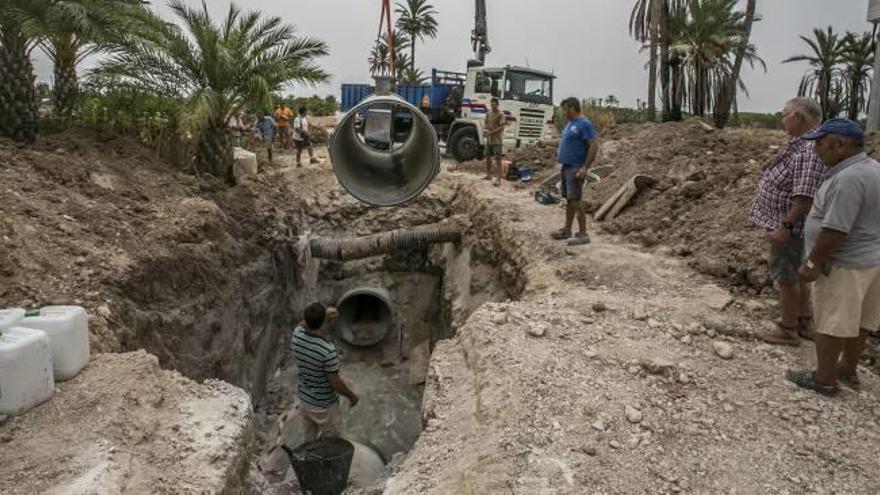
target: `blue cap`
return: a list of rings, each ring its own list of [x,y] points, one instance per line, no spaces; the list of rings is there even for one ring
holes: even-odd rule
[[[802,139],[813,141],[820,139],[830,134],[838,135],[862,141],[864,141],[864,134],[858,123],[848,119],[839,118],[826,121],[821,127],[814,131],[804,135]]]

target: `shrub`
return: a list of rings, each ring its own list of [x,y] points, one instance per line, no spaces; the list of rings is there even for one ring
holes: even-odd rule
[[[305,106],[309,114],[315,116],[328,116],[335,115],[339,108],[338,101],[334,95],[329,95],[325,97],[315,95],[308,97],[295,97],[289,95],[279,99],[288,107],[295,111],[301,107]],[[279,98],[275,98],[277,103]]]

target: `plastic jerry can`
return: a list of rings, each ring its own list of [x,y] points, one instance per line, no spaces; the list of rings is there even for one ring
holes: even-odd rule
[[[9,309],[0,309],[0,330],[16,325],[21,320],[25,317],[25,310],[18,308],[13,308]]]
[[[49,338],[45,332],[16,326],[0,330],[0,414],[7,415],[19,414],[49,399],[55,391],[53,375],[52,354]]]
[[[54,373],[54,380],[59,381],[69,380],[75,376],[88,364],[90,351],[89,346],[88,318],[84,308],[77,306],[45,306],[38,311],[30,312],[18,325],[43,331],[48,335],[51,343]]]

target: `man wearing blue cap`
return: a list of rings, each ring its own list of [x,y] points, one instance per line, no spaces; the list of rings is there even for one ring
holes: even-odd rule
[[[830,396],[839,393],[838,382],[857,390],[860,385],[856,369],[868,334],[880,328],[880,164],[864,152],[864,136],[858,124],[846,119],[828,120],[821,128],[803,137],[815,142],[815,150],[828,168],[825,181],[817,193],[806,223],[805,232],[807,259],[798,271],[802,281],[813,282],[813,299],[816,335],[817,370],[788,371],[787,378],[799,386]]]

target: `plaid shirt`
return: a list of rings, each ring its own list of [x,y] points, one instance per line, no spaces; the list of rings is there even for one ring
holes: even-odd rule
[[[798,137],[789,139],[776,156],[765,165],[749,217],[749,222],[771,231],[778,229],[786,219],[796,196],[813,198],[822,182],[826,168],[816,153],[812,143]],[[804,221],[802,218],[794,225],[793,236],[802,238]]]

